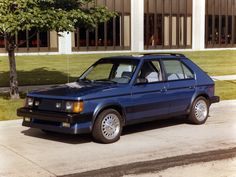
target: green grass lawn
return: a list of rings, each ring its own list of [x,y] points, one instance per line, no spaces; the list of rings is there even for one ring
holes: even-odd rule
[[[24,100],[22,99],[15,101],[17,100],[12,100],[14,101],[7,99],[3,99],[5,98],[0,97],[0,110],[1,112],[0,117],[0,121],[3,120],[11,120],[19,118],[19,117],[16,116],[16,112],[17,108],[22,107],[24,103]]]
[[[204,71],[208,72],[209,75],[213,76],[228,75],[232,75],[236,74],[236,50],[228,50],[224,51],[212,51],[192,52],[185,52],[186,56],[193,60],[193,61],[201,67]]]
[[[75,80],[84,70],[97,60],[102,57],[118,55],[128,55],[126,54],[96,54],[90,55],[85,54],[81,55],[57,55],[53,56],[49,55],[43,56],[17,56],[17,64],[19,83],[21,85],[34,85],[49,84],[64,83],[68,81],[68,77],[70,81]],[[184,52],[185,55],[190,58],[200,66],[204,70],[209,74],[213,76],[220,75],[225,75],[236,74],[236,50],[234,51],[215,51],[193,52]],[[8,96],[0,95],[0,120],[8,120],[17,118],[16,113],[16,109],[23,105],[23,99],[11,101]],[[216,95],[220,95],[221,100],[236,99],[236,81],[216,81]],[[8,64],[8,57],[0,57],[0,86],[8,86],[9,69]]]
[[[232,81],[216,81],[215,83],[216,87],[215,92],[216,95],[220,96],[221,100],[227,100],[236,99],[236,80]]]
[[[69,80],[69,81],[73,81],[85,71],[89,66],[100,58],[103,57],[115,55],[122,55],[120,54],[103,54],[89,55],[83,54],[85,55],[55,55],[33,56],[20,56],[16,57],[16,59],[18,74],[19,85],[39,85],[52,84],[65,83]],[[1,67],[0,70],[0,86],[8,86],[9,69],[8,62],[8,57],[0,57],[0,63]]]
[[[81,75],[84,70],[97,60],[102,57],[112,56],[117,55],[130,55],[128,54],[114,54],[98,54],[62,55],[31,56],[16,56],[17,67],[18,73],[19,85],[40,85],[49,84],[64,83],[68,81],[74,81],[77,77]],[[215,51],[193,52],[184,52],[185,55],[190,58],[195,62],[203,69],[211,75],[221,75],[236,74],[236,50],[229,50],[225,51]],[[9,74],[8,57],[0,57],[0,86],[9,86],[8,80]]]

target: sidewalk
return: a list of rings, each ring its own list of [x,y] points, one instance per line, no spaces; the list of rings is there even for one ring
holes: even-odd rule
[[[41,89],[57,85],[61,85],[59,84],[55,84],[51,85],[43,85],[27,86],[19,86],[19,91],[23,91],[26,92],[37,89]],[[228,80],[226,81],[231,80],[236,80],[236,75],[227,75],[223,76],[211,76],[211,78],[215,81],[221,81],[226,80],[224,81]],[[9,87],[0,87],[0,93],[5,93],[9,92]]]
[[[227,75],[223,76],[211,76],[211,78],[215,81],[223,81],[226,80],[224,81],[229,80],[236,80],[236,75]]]
[[[158,121],[125,127],[121,138],[118,142],[111,144],[100,144],[93,142],[90,135],[79,135],[75,136],[60,134],[44,134],[41,130],[31,129],[21,126],[22,120],[6,121],[0,122],[0,177],[53,177],[71,174],[76,174],[81,177],[83,172],[89,173],[89,171],[111,168],[116,170],[119,165],[126,166],[126,169],[131,171],[136,167],[136,163],[144,163],[147,170],[150,166],[148,162],[154,160],[162,160],[167,158],[171,158],[170,163],[175,162],[172,157],[177,157],[194,154],[203,153],[199,157],[208,157],[215,158],[222,157],[217,154],[206,156],[205,152],[231,149],[236,147],[236,100],[230,100],[211,105],[210,116],[206,123],[202,125],[194,125],[185,123],[183,119],[173,119]],[[120,171],[110,170],[112,174]],[[95,175],[89,175],[98,177],[100,172]]]

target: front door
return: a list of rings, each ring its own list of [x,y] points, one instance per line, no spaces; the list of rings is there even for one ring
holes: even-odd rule
[[[127,107],[126,111],[127,115],[127,124],[132,123],[146,121],[152,119],[158,119],[158,117],[164,115],[168,114],[169,103],[165,96],[165,82],[163,82],[163,80],[162,73],[160,68],[160,64],[158,60],[153,60],[151,61],[145,61],[142,66],[137,77],[135,84],[133,85],[131,93],[132,93],[131,98],[132,106],[128,107]]]

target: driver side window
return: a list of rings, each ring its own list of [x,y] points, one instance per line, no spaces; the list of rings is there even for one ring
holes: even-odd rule
[[[158,82],[162,81],[162,78],[160,65],[159,61],[145,61],[143,64],[143,65],[140,71],[139,72],[136,83],[151,83]]]
[[[133,70],[132,66],[127,64],[128,65],[124,64],[120,64],[117,69],[116,73],[115,78],[127,77],[131,78]]]
[[[136,66],[129,64],[118,64],[120,65],[116,66],[112,76],[111,77],[112,79],[110,80],[120,83],[128,83],[130,80],[136,67]]]

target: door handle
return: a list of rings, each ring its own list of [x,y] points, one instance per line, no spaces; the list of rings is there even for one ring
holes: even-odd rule
[[[196,87],[194,86],[189,86],[189,89],[194,89]]]
[[[166,92],[167,90],[166,86],[165,88],[164,86],[161,90],[161,92]]]

